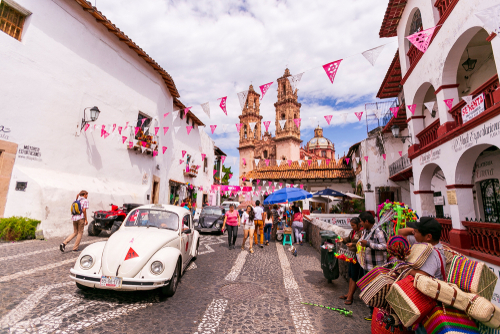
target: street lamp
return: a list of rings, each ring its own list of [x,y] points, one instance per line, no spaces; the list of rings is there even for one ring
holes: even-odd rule
[[[467,50],[467,54],[468,58],[467,59],[462,65],[462,66],[466,72],[474,70],[475,66],[477,62],[477,60],[476,59],[472,59],[469,57],[468,48]]]
[[[97,120],[99,116],[100,112],[100,111],[97,106],[92,107],[92,108],[88,107],[84,109],[84,116],[82,119],[81,129],[83,129],[85,125],[91,122],[93,122]],[[90,119],[87,120],[86,117],[86,110],[88,109],[90,108]]]
[[[400,130],[399,126],[395,124],[391,128],[392,133],[394,137],[395,138],[399,138],[401,139],[404,144],[406,139],[408,139],[410,142],[411,144],[411,136],[400,136]]]

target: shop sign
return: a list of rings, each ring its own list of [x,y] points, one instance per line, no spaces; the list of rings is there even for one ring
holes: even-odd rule
[[[484,93],[482,93],[474,99],[473,98],[472,102],[461,109],[463,123],[465,123],[471,120],[483,112],[484,112],[485,108],[485,104]]]
[[[439,149],[434,149],[423,154],[419,156],[420,161],[420,165],[424,165],[428,163],[439,159],[440,158],[441,148],[437,148]]]
[[[24,145],[24,146],[18,149],[18,152],[17,157],[21,159],[23,159],[35,161],[42,161],[41,156],[40,148],[28,145]]]
[[[470,147],[478,143],[478,141],[484,137],[493,138],[500,134],[500,120],[496,120],[496,121],[485,123],[477,130],[472,130],[459,136],[453,140],[452,148],[457,152]]]
[[[500,154],[495,152],[494,154],[490,154],[486,156],[479,158],[476,162],[474,170],[475,170],[474,175],[474,182],[477,182],[489,179],[495,178],[499,178],[496,170],[498,165],[500,164]]]
[[[9,139],[8,132],[9,134],[11,130],[2,125],[0,125],[0,139],[4,139],[7,140]]]
[[[349,226],[350,224],[350,218],[334,218],[333,217],[332,222],[334,225],[343,226]]]
[[[437,196],[439,197],[434,197],[434,205],[439,206],[443,206],[444,204],[444,196]]]
[[[457,205],[457,203],[456,190],[448,190],[447,192],[447,196],[448,204],[451,205]]]

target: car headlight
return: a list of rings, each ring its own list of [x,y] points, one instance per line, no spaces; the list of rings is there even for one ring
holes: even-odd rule
[[[80,260],[80,264],[81,268],[87,270],[91,268],[93,264],[93,258],[89,255],[84,255]]]
[[[216,228],[219,228],[220,226],[219,222],[218,224],[217,222],[215,225]]]
[[[117,218],[117,215],[111,215],[113,216],[109,216],[105,219],[113,219]]]
[[[158,261],[154,261],[151,265],[151,272],[156,275],[158,275],[162,273],[164,269],[162,262]]]

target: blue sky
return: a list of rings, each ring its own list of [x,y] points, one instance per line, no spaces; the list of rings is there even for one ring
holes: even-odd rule
[[[317,0],[299,1],[277,0],[152,0],[143,1],[125,0],[118,2],[110,0],[98,0],[97,8],[139,45],[172,76],[181,95],[180,100],[207,125],[206,131],[210,133],[209,125],[218,124],[215,135],[210,135],[221,149],[229,155],[225,165],[233,165],[233,157],[238,157],[236,125],[241,111],[236,94],[252,85],[259,92],[258,86],[274,81],[261,103],[261,115],[274,126],[275,113],[273,105],[277,98],[276,79],[282,76],[287,66],[293,74],[305,72],[298,86],[302,120],[301,135],[305,143],[313,136],[313,127],[308,117],[317,117],[326,137],[334,142],[337,153],[347,152],[350,145],[366,138],[366,123],[358,121],[353,112],[364,111],[364,103],[377,101],[375,96],[398,47],[395,39],[380,39],[378,35],[388,1],[358,0],[345,1]],[[343,58],[333,84],[329,80],[321,65]],[[374,67],[360,53],[387,43]],[[227,95],[227,116],[219,109],[217,99]],[[211,119],[204,114],[200,104],[210,101]],[[328,127],[323,115],[333,114],[332,125]],[[341,122],[340,113],[349,113],[346,125]],[[220,124],[229,124],[227,133],[221,134]],[[232,183],[236,185],[238,172],[236,162]]]

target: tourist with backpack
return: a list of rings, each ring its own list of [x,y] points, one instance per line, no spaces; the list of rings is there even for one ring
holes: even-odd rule
[[[89,208],[88,195],[88,191],[82,190],[77,196],[76,200],[72,203],[71,207],[71,211],[74,231],[64,242],[60,244],[60,249],[63,253],[65,251],[65,247],[73,238],[77,237],[77,238],[73,247],[73,251],[76,252],[80,250],[78,248],[82,238],[84,230],[84,226],[88,224],[87,217],[87,209]]]

